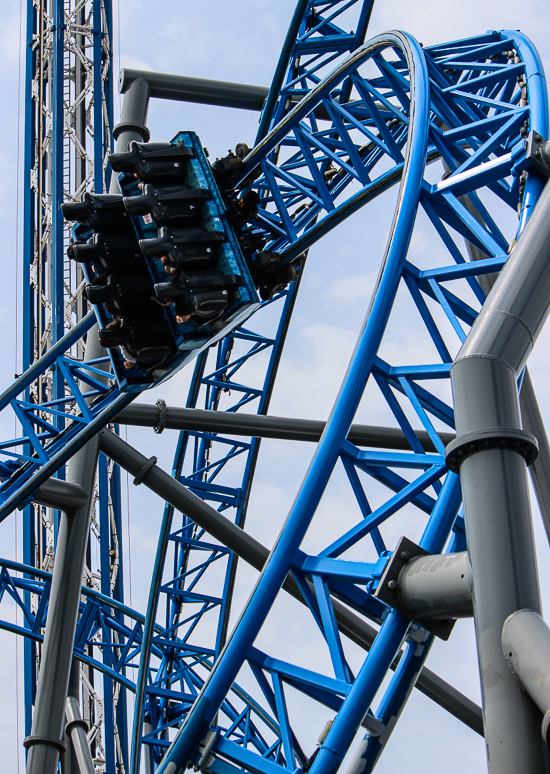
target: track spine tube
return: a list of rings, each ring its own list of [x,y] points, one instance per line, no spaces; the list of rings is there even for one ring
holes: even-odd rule
[[[426,156],[428,133],[429,86],[425,59],[421,48],[415,40],[403,33],[393,32],[374,40],[400,48],[406,54],[411,75],[411,103],[410,130],[405,168],[387,249],[377,287],[342,387],[304,482],[261,575],[226,645],[195,704],[158,769],[158,774],[165,774],[187,765],[236,676],[289,570],[293,558],[307,530],[339,454],[365,387],[373,360],[385,328],[389,311],[401,277],[401,269],[412,233]],[[334,736],[339,743],[351,733],[352,738],[363,716],[352,731],[347,714],[341,710],[330,731],[324,744],[330,746]],[[388,663],[388,669],[407,631],[408,621],[398,616],[391,619],[390,633],[379,635],[380,643],[388,637],[392,644],[398,644]],[[378,664],[375,657],[369,657],[366,663]],[[343,723],[348,727],[345,733],[340,730]],[[314,764],[317,773],[325,770]],[[350,710],[354,722],[358,714]],[[355,55],[360,59],[360,49]]]

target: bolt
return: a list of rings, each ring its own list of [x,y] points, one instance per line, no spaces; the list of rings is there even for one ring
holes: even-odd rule
[[[396,581],[395,580],[391,580],[390,582],[389,580],[388,587],[389,589],[394,590],[396,589],[398,585]]]
[[[410,554],[408,551],[404,551],[400,553],[401,560],[402,559],[406,561],[410,558]]]

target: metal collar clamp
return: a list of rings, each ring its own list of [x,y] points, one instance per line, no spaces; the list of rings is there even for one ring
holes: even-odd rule
[[[25,738],[23,742],[24,747],[28,750],[35,745],[44,745],[56,748],[61,753],[66,753],[67,748],[64,742],[56,738],[45,735],[32,735]]]
[[[151,456],[139,471],[133,480],[133,484],[136,486],[140,485],[145,477],[152,467],[156,465],[158,460],[155,456]]]
[[[141,135],[143,142],[149,142],[150,138],[150,131],[145,125],[132,121],[125,121],[116,125],[113,130],[113,136],[116,141],[123,132],[135,132]]]
[[[472,431],[466,433],[456,438],[446,447],[445,454],[447,467],[453,472],[459,474],[462,462],[473,454],[491,449],[510,449],[516,451],[525,459],[527,466],[531,465],[537,458],[539,449],[536,437],[527,431],[517,428],[508,428],[504,427]]]
[[[158,410],[158,419],[157,424],[154,428],[154,432],[157,434],[161,434],[165,428],[167,416],[167,407],[165,401],[159,398],[156,403]]]

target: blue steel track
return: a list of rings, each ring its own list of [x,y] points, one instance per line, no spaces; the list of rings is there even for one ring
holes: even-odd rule
[[[226,774],[241,767],[263,774],[286,770],[336,771],[368,710],[382,729],[400,714],[433,643],[433,635],[372,596],[390,552],[381,534],[386,520],[406,508],[423,517],[418,544],[430,553],[464,549],[458,477],[447,471],[437,427],[453,427],[453,409],[439,387],[448,378],[454,352],[466,336],[485,298],[478,277],[500,271],[510,246],[489,209],[487,190],[520,214],[518,233],[523,229],[543,185],[525,158],[523,143],[528,128],[548,137],[548,105],[541,63],[532,45],[520,32],[502,32],[424,49],[411,37],[396,31],[362,44],[372,4],[360,4],[357,35],[345,38],[332,21],[321,24],[324,55],[311,47],[311,9],[344,3],[299,3],[260,125],[258,143],[246,159],[241,179],[260,194],[261,210],[249,228],[267,238],[269,247],[291,261],[374,198],[398,185],[397,203],[378,282],[345,380],[296,501],[256,586],[230,637],[227,632],[237,558],[185,518],[175,526],[173,507],[165,507],[148,611],[142,618],[119,603],[110,605],[133,621],[129,627],[107,611],[109,598],[90,592],[83,603],[75,648],[79,657],[137,694],[130,771],[137,772],[143,742],[159,772],[176,772],[190,761],[202,766],[207,743],[209,771]],[[2,485],[0,515],[5,518],[132,398],[95,378],[100,372],[69,357],[72,346],[94,321],[86,319],[0,397],[0,409],[13,407],[24,433],[0,446],[24,465]],[[249,406],[266,414],[298,286],[298,282],[271,302],[281,310],[271,336],[242,328],[197,362],[187,406],[218,409],[226,390],[238,395],[227,411]],[[243,527],[260,443],[185,431],[179,441],[172,475]],[[316,673],[257,650],[254,641],[289,571],[297,582],[329,654],[332,674]],[[318,555],[307,555],[301,546],[334,469],[341,462],[364,519],[339,533]],[[369,381],[375,384],[412,447],[409,453],[360,449],[345,439]],[[434,362],[389,364],[379,352],[398,292],[410,293],[433,346]],[[285,684],[337,714],[318,750],[303,750],[291,721]],[[336,598],[380,627],[377,638],[356,675],[351,671],[331,603]],[[416,265],[406,255],[420,207],[431,222],[448,257],[436,265]],[[3,563],[2,589],[24,607],[23,590],[41,597],[48,584],[47,573],[25,580],[28,568]],[[63,381],[63,397],[47,405],[28,405],[21,397],[36,375],[53,368]],[[257,354],[268,361],[260,385],[239,381],[239,371]],[[24,635],[39,640],[46,602],[35,616],[26,606]],[[383,748],[380,735],[371,735],[365,755],[366,771],[372,771]],[[402,658],[376,710],[370,708],[388,669],[402,648]],[[207,645],[195,635],[202,618],[215,616],[215,636]],[[354,561],[353,549],[371,540],[378,559],[370,563]],[[429,433],[437,453],[425,453],[415,433],[412,417]],[[442,158],[449,171],[440,182],[428,183],[427,166]],[[96,391],[97,403],[88,410],[76,381],[85,378]],[[221,592],[216,597],[199,591],[207,573],[214,573]],[[470,262],[460,240],[476,245],[487,258]],[[94,639],[100,656],[91,660],[84,648],[103,627],[103,637]],[[123,671],[140,662],[135,686]],[[255,679],[237,688],[244,666]],[[113,648],[113,630],[126,640],[124,648]],[[309,55],[313,61],[299,73],[295,68]],[[170,742],[169,727],[180,731],[160,762]],[[61,415],[64,425],[43,418]],[[375,482],[373,506],[368,481]],[[475,218],[464,197],[476,208]],[[387,494],[380,503],[380,485]]]

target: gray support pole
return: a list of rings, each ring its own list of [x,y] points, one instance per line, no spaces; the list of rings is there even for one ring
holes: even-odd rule
[[[80,663],[77,659],[73,658],[69,681],[65,718],[66,722],[65,729],[65,739],[67,746],[67,751],[61,761],[62,774],[94,774],[94,766],[87,739],[87,724],[82,718],[80,708]]]
[[[119,437],[104,429],[100,434],[101,450],[115,462],[179,511],[183,513],[260,572],[270,554],[268,549],[187,489],[153,462],[154,458],[149,460]],[[419,690],[478,733],[483,734],[480,708],[473,702],[428,669],[423,668],[416,685]],[[352,641],[365,650],[369,650],[377,634],[375,629],[333,597],[332,602],[340,631]],[[290,574],[282,587],[290,594],[303,603],[303,596]],[[391,667],[396,668],[398,660]]]
[[[142,757],[144,768],[144,774],[153,774],[150,763],[150,759],[149,750],[147,749]],[[153,730],[152,724],[149,720],[145,720],[143,726],[144,733],[145,735],[152,732]]]
[[[502,648],[504,656],[512,671],[520,683],[543,714],[541,729],[542,737],[546,744],[550,744],[550,630],[540,615],[530,610],[519,610],[511,615],[504,623],[502,634]]]
[[[433,620],[454,618],[471,617],[473,613],[472,602],[472,578],[467,551],[462,553],[422,556],[411,560],[403,569],[399,575],[396,590],[402,606],[408,616],[416,620]]]
[[[150,137],[146,124],[151,91],[148,83],[145,79],[137,77],[129,86],[124,95],[120,121],[113,131],[116,142],[116,152],[124,152],[128,150],[128,146],[131,141],[148,142]],[[112,176],[110,186],[110,193],[120,193],[120,189],[115,175]]]
[[[534,389],[528,369],[526,367],[520,393],[520,405],[523,428],[534,435],[537,439],[539,448],[539,454],[537,458],[529,468],[530,474],[548,541],[550,544],[550,445]]]
[[[447,457],[450,468],[460,468],[466,520],[467,538],[474,585],[474,610],[483,699],[485,733],[490,774],[511,774],[549,771],[546,750],[537,731],[537,711],[506,665],[502,652],[500,638],[504,620],[518,609],[527,608],[540,612],[540,603],[525,461],[532,453],[534,439],[522,429],[517,388],[517,381],[547,316],[550,303],[550,185],[547,184],[526,227],[476,321],[451,370],[458,438],[449,447]]]
[[[66,733],[70,737],[78,764],[80,774],[96,774],[87,739],[87,724],[82,718],[78,698],[70,695],[67,697],[66,714]]]
[[[66,747],[66,751],[61,757],[60,763],[61,765],[61,774],[80,774],[80,768],[73,744],[70,736],[67,732],[67,727],[65,724],[64,739]],[[68,692],[68,696],[73,696],[79,699],[80,695],[80,663],[74,656],[69,678]]]
[[[99,448],[99,440],[96,436],[71,459],[68,468],[67,479],[80,485],[88,495],[86,503],[73,511],[61,513],[49,605],[31,735],[25,741],[28,752],[27,774],[56,774],[59,756],[63,748],[63,729],[67,694],[83,572],[90,522],[91,503]]]
[[[530,467],[529,470],[548,541],[550,544],[550,445],[529,372],[526,367],[520,392],[520,405],[523,429],[537,437],[539,448],[539,455]],[[498,277],[498,273],[479,276],[478,280],[484,292],[488,295]],[[469,241],[465,240],[468,253],[471,261],[477,261],[487,259],[487,255]],[[484,225],[483,220],[468,196],[461,196],[460,200],[468,210],[478,221]]]
[[[156,406],[135,403],[123,409],[116,417],[117,423],[137,426],[154,427],[158,433],[168,429],[223,433],[256,437],[309,442],[318,442],[324,430],[326,423],[322,421],[260,415],[196,409],[167,407],[159,401]],[[349,441],[359,446],[410,450],[410,446],[403,432],[398,428],[358,425],[352,425],[348,437]],[[420,430],[415,432],[427,453],[437,451],[427,432]],[[456,437],[453,433],[441,433],[440,438],[446,446]]]
[[[149,85],[151,97],[179,101],[190,102],[256,111],[261,111],[269,91],[268,87],[199,78],[125,68],[120,71],[119,84],[119,91],[126,95],[128,91],[137,80],[146,81]]]

